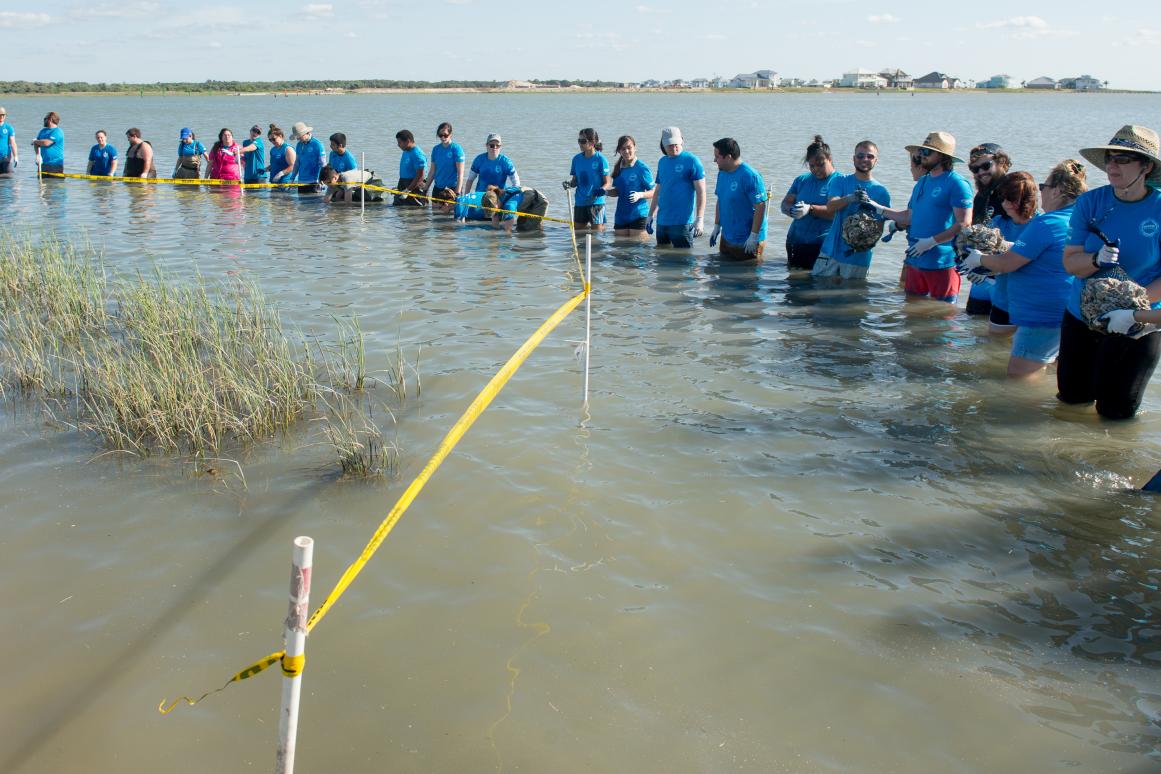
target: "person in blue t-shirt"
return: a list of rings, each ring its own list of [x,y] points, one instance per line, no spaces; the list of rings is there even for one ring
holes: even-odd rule
[[[44,119],[44,127],[38,132],[38,136],[32,143],[36,151],[41,172],[63,173],[64,149],[64,136],[59,127],[60,117],[55,111],[47,114]]]
[[[656,219],[656,246],[691,247],[693,239],[704,234],[704,214],[706,202],[706,188],[704,168],[699,158],[684,149],[683,138],[679,127],[667,127],[662,130],[660,146],[664,155],[658,163],[654,194],[650,199],[649,212],[646,222],[646,231],[651,232]]]
[[[735,139],[726,137],[714,142],[714,161],[719,170],[715,188],[716,202],[714,225],[709,241],[711,249],[721,238],[719,253],[722,258],[761,261],[765,246],[767,231],[766,217],[768,192],[760,174],[749,165],[741,161],[741,149]]]
[[[997,190],[1001,213],[993,218],[992,224],[1000,233],[1004,240],[1010,243],[1017,242],[1027,225],[1037,213],[1037,186],[1032,175],[1026,172],[1014,172],[1007,174]],[[995,278],[991,293],[991,305],[989,313],[989,335],[1010,336],[1016,332],[1016,326],[1010,321],[1008,285],[1010,277],[1001,272]]]
[[[179,144],[177,152],[177,159],[172,177],[179,179],[197,179],[201,177],[201,161],[206,161],[208,166],[208,152],[204,145],[198,140],[192,130],[188,128],[181,128],[179,135]]]
[[[471,165],[469,175],[463,190],[469,190],[475,182],[477,192],[486,190],[490,184],[499,188],[510,186],[520,186],[519,176],[513,163],[506,155],[501,154],[502,142],[501,135],[494,133],[488,135],[486,142],[486,152],[476,156]]]
[[[462,146],[452,141],[453,127],[449,122],[442,122],[437,128],[436,133],[439,143],[432,148],[429,165],[424,186],[424,193],[439,201],[433,201],[433,208],[442,212],[450,212],[455,206],[451,201],[464,190],[465,154]]]
[[[18,156],[14,128],[8,123],[6,109],[0,105],[0,175],[6,175],[14,171],[18,164]]]
[[[968,167],[972,175],[976,190],[973,200],[972,225],[983,225],[992,226],[991,219],[1002,214],[1002,204],[997,195],[998,186],[1011,167],[1011,159],[999,143],[985,142],[973,147],[969,152]],[[992,293],[995,285],[995,278],[976,272],[961,275],[971,281],[969,296],[965,305],[967,315],[990,317]]]
[[[114,176],[117,168],[117,152],[115,148],[107,143],[107,133],[103,130],[98,130],[95,134],[96,144],[90,149],[86,174],[96,176]]]
[[[335,132],[329,138],[330,152],[326,166],[330,166],[339,174],[358,169],[358,164],[354,156],[347,148],[347,139],[345,133]]]
[[[633,136],[623,135],[618,139],[617,156],[610,174],[613,188],[607,191],[607,195],[618,199],[614,214],[614,232],[616,236],[643,235],[649,210],[649,202],[655,190],[652,172],[636,155],[636,144]]]
[[[325,163],[325,149],[321,141],[313,135],[313,128],[300,121],[292,125],[292,138],[296,140],[294,166],[288,175],[298,183],[298,192],[303,195],[320,191],[319,176]]]
[[[1075,200],[1086,190],[1086,174],[1082,164],[1072,159],[1057,164],[1040,187],[1043,211],[1029,222],[1006,253],[995,255],[984,255],[975,250],[969,251],[960,267],[961,273],[984,269],[1006,278],[1009,320],[1016,328],[1006,374],[1011,378],[1026,378],[1039,375],[1056,359],[1060,346],[1061,320],[1074,279],[1065,269],[1062,260]],[[1010,214],[1017,214],[1015,205],[1005,197],[999,206]],[[1001,187],[1000,196],[1011,195]]]
[[[470,221],[492,222],[494,211],[500,208],[500,189],[495,186],[491,186],[483,191],[476,191],[458,196],[453,212],[454,219],[462,223]]]
[[[1109,319],[1108,332],[1091,328],[1098,322],[1084,319],[1080,303],[1086,281],[1095,275],[1119,267],[1135,282],[1144,287],[1154,309],[1161,305],[1161,146],[1157,132],[1146,127],[1127,125],[1105,145],[1080,150],[1085,159],[1104,170],[1110,183],[1080,195],[1071,215],[1068,243],[1064,253],[1064,267],[1075,277],[1062,323],[1057,377],[1058,398],[1066,404],[1096,403],[1096,411],[1105,418],[1124,419],[1135,415],[1161,353],[1161,334],[1139,331]]]
[[[820,135],[815,135],[813,141],[807,148],[803,160],[810,170],[796,177],[781,203],[781,212],[794,220],[787,234],[786,243],[787,262],[790,269],[812,271],[833,221],[833,215],[827,206],[831,196],[830,186],[842,176],[834,169],[830,148]]]
[[[879,152],[876,144],[867,139],[855,146],[853,158],[854,173],[840,178],[829,186],[828,212],[832,214],[833,220],[812,271],[813,277],[829,277],[839,281],[846,279],[866,279],[872,258],[872,250],[855,251],[844,238],[843,227],[846,218],[859,212],[875,213],[874,207],[869,204],[863,204],[864,199],[889,207],[891,202],[888,190],[872,176],[872,171],[876,166]]]
[[[610,169],[607,159],[602,155],[603,146],[596,131],[591,128],[584,128],[579,132],[577,141],[581,151],[573,157],[570,169],[570,177],[563,182],[563,187],[566,191],[574,187],[577,191],[573,204],[573,227],[583,229],[590,228],[597,231],[603,230],[606,220],[604,211],[606,190],[611,184],[609,173]]]
[[[428,163],[427,158],[421,149],[417,147],[413,133],[404,128],[396,133],[396,141],[401,153],[397,189],[404,194],[396,194],[393,201],[393,206],[410,206],[423,207],[428,204],[423,195],[425,186],[426,170]]]
[[[955,161],[963,161],[955,156],[955,137],[946,132],[936,131],[928,134],[922,145],[906,145],[908,152],[920,158],[924,174],[915,185],[906,209],[895,210],[870,202],[871,206],[882,212],[884,216],[907,228],[908,247],[905,262],[905,288],[908,299],[926,297],[952,304],[956,302],[960,288],[960,277],[955,268],[954,240],[957,234],[970,224],[973,197],[971,185],[953,169]]]
[[[296,158],[295,152],[286,141],[284,132],[277,124],[271,123],[267,134],[267,140],[271,143],[268,170],[270,182],[275,183],[289,183],[293,181],[292,175]]]
[[[262,129],[257,125],[253,125],[249,132],[249,138],[243,141],[241,152],[243,156],[243,171],[245,183],[264,183],[267,179],[265,149],[262,137]]]

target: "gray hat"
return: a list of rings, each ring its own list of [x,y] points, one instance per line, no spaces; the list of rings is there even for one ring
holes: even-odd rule
[[[0,115],[7,115],[7,113],[6,109],[2,106],[0,106]]]
[[[292,137],[297,140],[302,136],[309,133],[313,133],[313,128],[307,125],[305,122],[299,121],[292,125]]]
[[[488,135],[486,141],[486,145],[492,143],[493,141],[502,144],[501,134],[493,133]]]
[[[661,137],[661,143],[666,146],[675,144],[679,145],[683,145],[683,138],[680,129],[674,126],[662,128]]]

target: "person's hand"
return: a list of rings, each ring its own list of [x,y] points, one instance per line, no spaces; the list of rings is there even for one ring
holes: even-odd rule
[[[562,186],[563,190],[567,191],[571,188],[575,187],[576,184],[571,179],[562,181]]]
[[[982,253],[975,249],[971,249],[965,256],[960,264],[957,268],[960,274],[971,272],[982,268]]]
[[[636,191],[632,191],[628,196],[628,201],[631,203],[635,203],[639,201],[643,196],[642,192]]]
[[[1099,269],[1105,269],[1114,267],[1119,265],[1119,247],[1112,245],[1104,245],[1095,255],[1093,259],[1094,265]]]
[[[720,224],[715,224],[713,229],[709,238],[709,245],[711,248],[715,246],[720,235],[722,229]]]
[[[789,214],[793,219],[798,220],[804,217],[809,213],[810,205],[804,202],[797,202],[789,208]]]
[[[695,222],[692,235],[695,238],[701,237],[704,233],[704,217],[698,217]]]
[[[744,251],[748,254],[752,255],[756,253],[759,241],[759,234],[756,232],[751,232],[744,245]]]
[[[938,244],[934,237],[925,237],[920,239],[914,244],[907,249],[906,254],[909,257],[915,258],[935,248]]]
[[[12,168],[15,169],[18,167],[18,159],[13,159],[12,164]]]
[[[990,277],[979,270],[966,272],[963,276],[972,284],[977,285],[985,283]]]
[[[887,227],[887,232],[880,240],[885,243],[889,242],[900,229],[897,223],[893,221],[889,221]]]
[[[655,216],[651,214],[647,217],[645,225],[646,232],[650,235],[654,234]]]
[[[1135,318],[1135,310],[1125,309],[1116,309],[1102,315],[1097,319],[1106,323],[1108,333],[1125,335],[1134,338],[1138,338],[1158,330],[1156,325],[1138,322]]]

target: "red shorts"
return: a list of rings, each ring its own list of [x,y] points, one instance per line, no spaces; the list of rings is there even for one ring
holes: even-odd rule
[[[952,303],[956,301],[961,286],[961,278],[954,268],[923,270],[910,265],[906,265],[905,286],[906,292],[911,295],[928,296],[936,300]]]

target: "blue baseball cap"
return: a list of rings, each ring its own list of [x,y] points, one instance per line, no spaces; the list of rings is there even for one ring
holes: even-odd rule
[[[188,128],[182,128],[180,131],[180,139],[183,140],[189,138],[193,136],[193,132]]]

